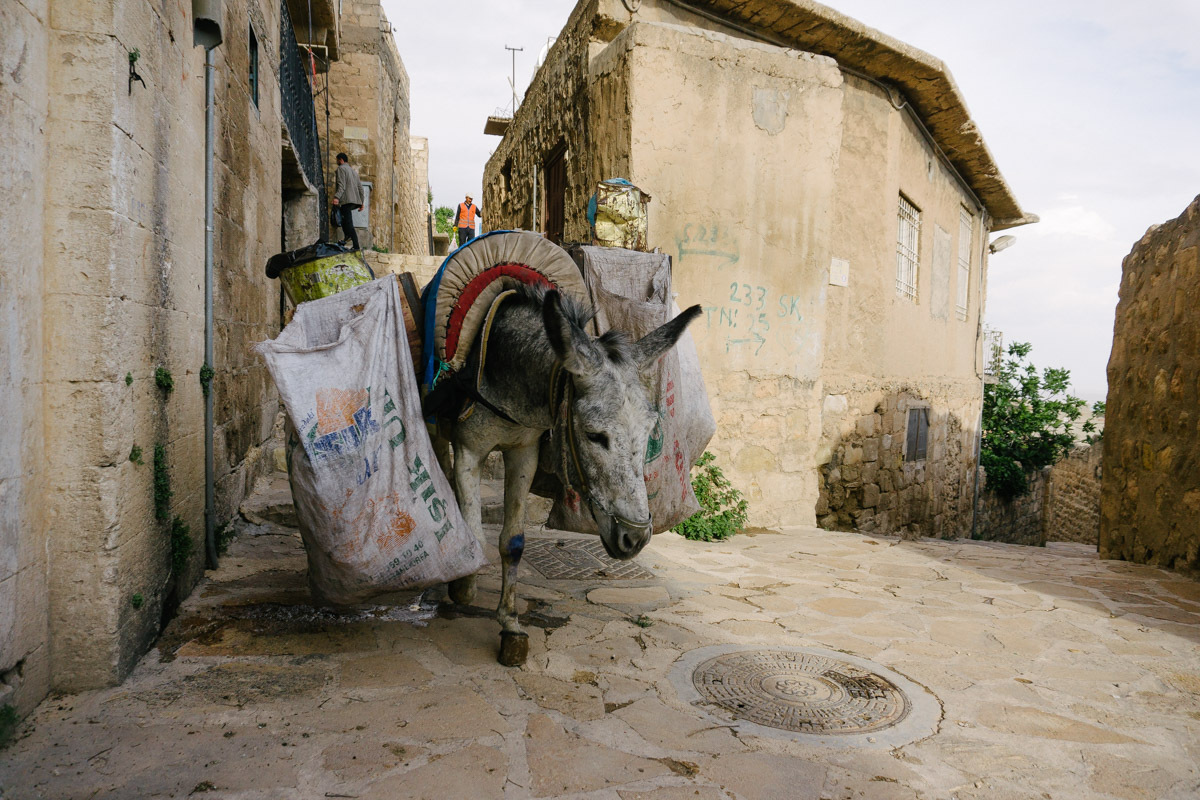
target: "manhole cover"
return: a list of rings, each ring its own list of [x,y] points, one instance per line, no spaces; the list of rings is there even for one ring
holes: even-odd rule
[[[700,707],[715,710],[766,736],[792,735],[833,744],[861,744],[895,746],[934,732],[941,708],[928,691],[892,671],[855,656],[816,649],[787,647],[754,649],[735,646],[717,646],[691,652],[679,661],[672,679],[682,699]]]
[[[552,539],[529,539],[526,544],[523,559],[545,577],[552,580],[628,580],[653,578],[654,574],[632,561],[618,561],[607,556],[600,540]]]

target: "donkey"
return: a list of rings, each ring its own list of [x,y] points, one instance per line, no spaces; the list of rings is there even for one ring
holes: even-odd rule
[[[502,592],[496,615],[502,629],[499,662],[508,667],[525,663],[529,640],[521,628],[516,607],[516,581],[525,541],[524,526],[526,501],[538,464],[542,435],[550,431],[550,451],[556,453],[554,470],[565,486],[580,488],[581,500],[593,515],[605,550],[613,559],[632,559],[649,541],[653,532],[643,471],[648,440],[658,416],[644,381],[660,356],[670,349],[701,310],[697,304],[636,342],[623,332],[610,331],[596,339],[584,331],[591,315],[565,295],[543,286],[524,286],[498,307],[485,347],[478,336],[467,361],[479,382],[473,395],[482,400],[466,418],[450,422],[449,439],[454,451],[453,473],[459,506],[468,525],[482,543],[480,484],[482,462],[492,450],[502,451],[504,464],[504,519],[498,545],[502,563]],[[470,604],[475,596],[475,575],[450,583],[449,594],[454,603]],[[476,368],[485,351],[483,369]]]

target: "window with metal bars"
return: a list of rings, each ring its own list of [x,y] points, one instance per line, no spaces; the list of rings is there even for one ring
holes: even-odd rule
[[[928,410],[924,408],[916,408],[908,410],[908,420],[906,436],[905,462],[924,460],[927,454],[928,428]]]
[[[259,53],[258,40],[256,36],[252,24],[249,28],[249,87],[250,97],[255,107],[259,108]]]
[[[898,221],[896,289],[898,295],[915,301],[917,297],[917,284],[919,263],[920,211],[902,195],[899,198]]]
[[[958,249],[958,275],[956,309],[956,313],[959,320],[967,320],[969,305],[969,292],[973,227],[973,215],[965,208],[960,208],[960,225]]]

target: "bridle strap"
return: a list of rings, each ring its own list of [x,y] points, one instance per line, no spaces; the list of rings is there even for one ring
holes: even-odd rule
[[[652,531],[652,517],[642,521],[634,521],[613,512],[603,506],[592,494],[580,461],[574,423],[574,407],[573,402],[575,390],[574,380],[570,373],[562,367],[561,361],[556,361],[550,372],[549,394],[551,409],[552,425],[562,427],[560,450],[562,470],[561,478],[566,488],[572,489],[569,466],[573,466],[579,480],[579,493],[619,524],[628,528]],[[567,457],[569,451],[570,463]]]

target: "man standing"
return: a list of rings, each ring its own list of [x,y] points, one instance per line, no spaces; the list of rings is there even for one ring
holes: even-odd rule
[[[458,243],[461,247],[475,237],[475,225],[476,217],[482,220],[482,211],[473,204],[471,196],[467,194],[464,202],[459,204],[456,213],[454,223],[458,230]]]
[[[338,165],[335,176],[335,195],[332,202],[339,212],[343,239],[338,244],[352,243],[354,250],[359,250],[360,246],[356,230],[353,223],[352,212],[362,208],[363,198],[362,184],[356,170],[350,165],[348,156],[344,153],[337,153],[336,160]]]

